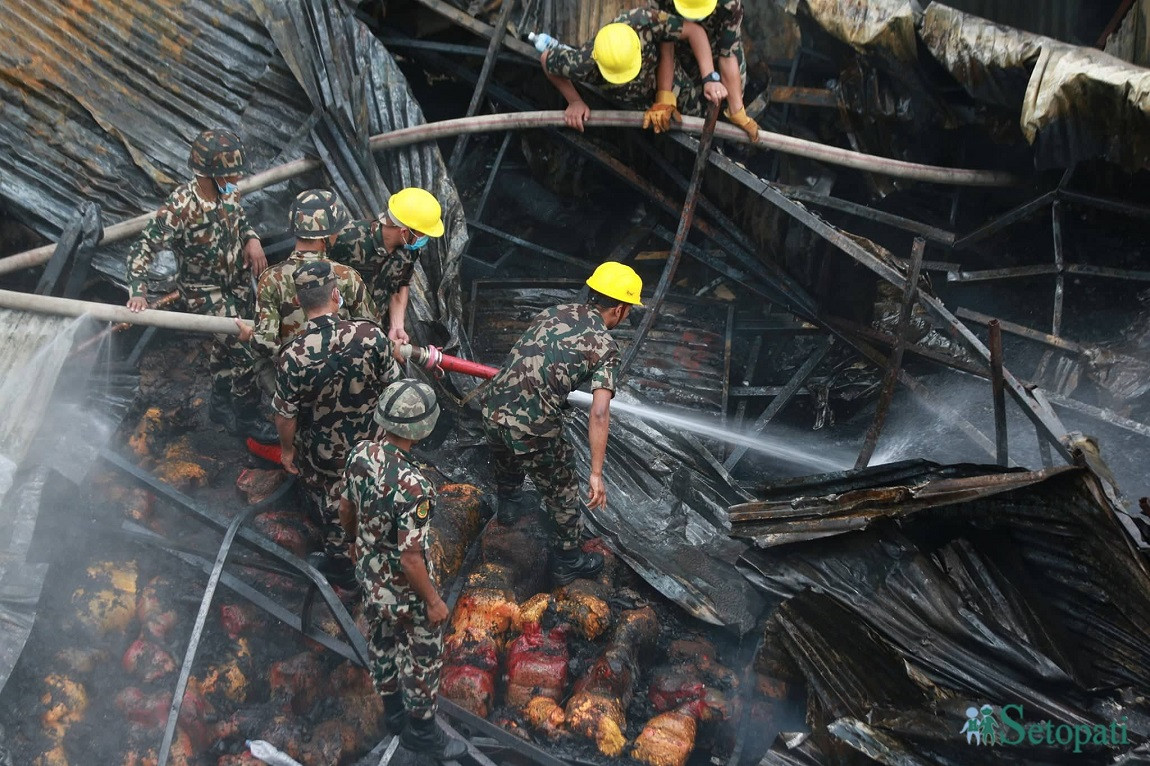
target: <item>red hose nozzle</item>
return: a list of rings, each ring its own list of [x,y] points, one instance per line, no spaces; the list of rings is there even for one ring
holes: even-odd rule
[[[498,372],[496,368],[445,354],[442,350],[432,346],[424,348],[405,344],[400,347],[400,354],[404,357],[439,376],[445,371],[456,372],[484,379],[490,379]]]

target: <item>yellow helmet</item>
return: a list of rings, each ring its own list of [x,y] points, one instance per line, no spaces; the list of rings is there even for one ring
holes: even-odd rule
[[[637,76],[641,68],[642,62],[641,42],[637,33],[627,24],[616,22],[602,27],[595,37],[592,55],[602,75],[611,84],[621,84],[629,82]]]
[[[679,15],[686,19],[693,21],[698,21],[703,19],[710,15],[715,9],[717,5],[717,0],[674,0],[674,6]]]
[[[593,290],[613,299],[638,306],[642,306],[640,300],[642,288],[642,279],[631,267],[624,264],[612,261],[607,261],[599,265],[587,280],[586,285]]]
[[[415,187],[407,187],[392,195],[388,202],[388,213],[391,219],[404,227],[432,237],[441,237],[445,229],[441,218],[442,212],[441,205],[433,195],[425,190]]]

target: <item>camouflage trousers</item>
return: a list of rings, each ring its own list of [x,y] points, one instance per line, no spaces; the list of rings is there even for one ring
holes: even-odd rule
[[[563,550],[578,549],[584,526],[578,489],[573,448],[564,438],[540,439],[532,451],[524,452],[522,443],[517,444],[510,430],[484,420],[483,426],[498,490],[502,492],[520,488],[526,475],[531,477],[556,528],[554,546]]]
[[[230,390],[234,398],[241,399],[251,396],[256,389],[255,358],[247,344],[241,343],[235,335],[215,336],[212,343],[209,361],[209,369],[213,382],[213,387]],[[252,315],[250,300],[241,291],[201,285],[191,286],[180,285],[180,290],[188,311],[200,314],[234,318]]]
[[[300,472],[300,480],[308,499],[310,508],[314,514],[319,525],[322,538],[323,552],[330,558],[336,560],[346,560],[350,565],[349,548],[350,544],[345,531],[339,520],[340,496],[343,478],[337,474],[329,474],[321,472],[312,467],[306,457],[297,457],[297,467]]]
[[[365,582],[366,614],[369,624],[368,640],[371,662],[370,672],[375,689],[382,697],[402,691],[405,707],[410,716],[426,720],[434,717],[437,707],[437,698],[443,664],[444,625],[433,626],[428,622],[426,604],[410,594],[391,594],[383,580]],[[400,600],[399,604],[378,602],[370,594],[382,595],[390,602]]]

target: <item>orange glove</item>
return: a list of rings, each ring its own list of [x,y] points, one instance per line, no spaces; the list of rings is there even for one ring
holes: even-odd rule
[[[651,127],[656,134],[668,131],[672,120],[682,122],[682,115],[676,107],[677,101],[676,95],[672,91],[657,90],[655,102],[645,113],[642,128],[645,129]]]
[[[733,114],[724,109],[725,116],[734,124],[743,130],[747,135],[752,143],[757,142],[759,131],[759,126],[756,121],[748,116],[744,108]]]

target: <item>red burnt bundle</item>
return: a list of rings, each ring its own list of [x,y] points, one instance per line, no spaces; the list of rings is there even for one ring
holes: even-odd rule
[[[532,624],[509,646],[507,661],[507,704],[520,709],[525,708],[532,699],[539,696],[559,700],[563,695],[566,688],[569,655],[565,627],[558,627],[545,632],[536,624]]]
[[[672,711],[661,713],[650,720],[636,739],[632,754],[634,759],[650,766],[684,766],[694,749],[698,723],[707,713],[705,705],[697,700],[680,706]]]
[[[623,613],[605,650],[577,684],[565,711],[565,724],[569,730],[594,741],[601,753],[613,757],[618,756],[624,748],[625,711],[633,696],[635,682],[639,674],[639,658],[647,653],[657,634],[658,624],[654,611],[648,606]]]
[[[509,567],[484,562],[469,576],[464,591],[453,612],[449,631],[445,640],[444,669],[441,678],[441,694],[479,716],[486,717],[490,710],[501,653],[507,632],[519,610],[510,586],[511,574]]]

